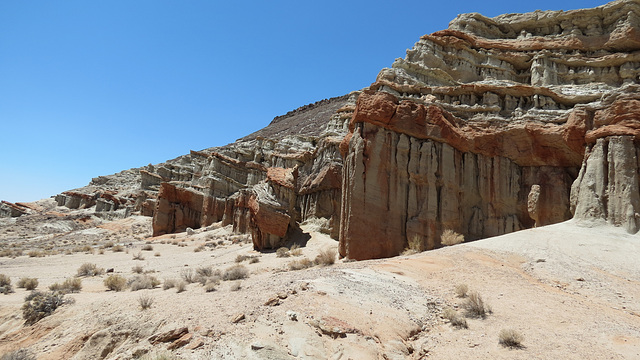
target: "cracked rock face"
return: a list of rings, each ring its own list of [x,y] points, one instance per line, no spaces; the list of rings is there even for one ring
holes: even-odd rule
[[[340,254],[357,260],[399,255],[412,239],[419,239],[428,250],[440,246],[440,236],[445,229],[451,229],[473,239],[498,235],[538,225],[557,223],[571,218],[602,219],[627,228],[631,232],[638,232],[638,145],[640,124],[638,76],[640,72],[639,2],[635,1],[616,1],[598,8],[564,12],[552,11],[504,15],[489,19],[479,14],[465,14],[452,21],[449,29],[423,36],[403,59],[396,60],[392,67],[381,71],[375,83],[359,96],[348,134],[343,143],[344,160],[340,233]]]

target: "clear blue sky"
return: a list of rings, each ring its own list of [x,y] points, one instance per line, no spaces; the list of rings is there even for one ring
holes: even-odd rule
[[[220,1],[188,0],[66,1],[6,0],[0,3],[0,199],[11,201],[32,201],[87,184],[91,178],[170,159],[194,150],[223,145],[265,126],[276,116],[303,105],[363,88],[374,81],[379,70],[390,65],[418,40],[421,35],[444,29],[458,13],[479,12],[488,16],[541,9],[565,10],[602,5],[605,1],[450,1]]]

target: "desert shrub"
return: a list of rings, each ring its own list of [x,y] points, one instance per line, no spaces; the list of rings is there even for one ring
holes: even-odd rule
[[[156,257],[160,257],[161,255],[161,253],[159,252],[157,252],[153,255]]]
[[[120,275],[113,274],[113,275],[108,276],[103,282],[105,286],[109,290],[115,291],[117,292],[122,291],[126,288],[127,284],[127,282],[126,278]]]
[[[458,244],[464,242],[464,236],[450,229],[446,229],[441,236],[441,244],[446,246],[450,246]]]
[[[241,254],[237,255],[235,261],[236,263],[240,263],[250,258],[249,256],[245,255],[239,255]]]
[[[143,294],[138,297],[138,302],[142,310],[144,310],[149,309],[152,305],[154,300],[153,299],[150,295],[146,294]]]
[[[464,298],[467,296],[468,292],[468,285],[466,284],[457,284],[455,288],[455,292],[458,298]]]
[[[193,269],[189,268],[184,268],[186,269],[182,269],[180,273],[181,277],[184,281],[188,283],[192,283],[196,282],[196,276],[194,273]]]
[[[82,288],[82,284],[81,279],[77,278],[68,278],[62,283],[55,283],[49,286],[49,290],[56,292],[59,292],[63,294],[80,292]]]
[[[104,269],[102,268],[98,268],[96,264],[88,263],[83,263],[77,271],[77,276],[95,276],[104,274]]]
[[[311,260],[305,257],[305,258],[295,260],[291,261],[288,265],[289,269],[293,271],[298,270],[300,270],[312,267],[314,264]]]
[[[138,274],[142,274],[144,271],[143,267],[139,265],[137,265],[132,267],[132,272]]]
[[[249,261],[250,264],[258,263],[260,261],[259,257],[251,257],[251,259]]]
[[[144,260],[144,257],[141,252],[137,252],[139,253],[133,255],[133,260]]]
[[[26,349],[21,349],[2,355],[0,358],[0,360],[36,360],[36,356],[30,351]]]
[[[62,293],[50,291],[46,292],[34,291],[25,297],[25,302],[22,307],[23,317],[26,323],[30,325],[40,320],[41,319],[50,315],[59,307],[66,303],[66,301]]]
[[[239,291],[241,288],[241,282],[239,281],[235,281],[237,282],[232,283],[230,287],[230,291]]]
[[[175,287],[176,283],[176,280],[174,279],[165,279],[165,281],[163,283],[163,290],[167,290]]]
[[[105,249],[106,248],[110,248],[114,247],[114,243],[113,241],[109,241],[107,242],[103,245]]]
[[[448,308],[444,310],[443,314],[443,318],[449,320],[451,325],[458,328],[468,328],[468,325],[466,319],[458,314],[455,310],[451,308]]]
[[[11,280],[10,277],[3,274],[0,274],[0,293],[7,294],[11,293],[13,292],[13,288],[11,284]]]
[[[38,285],[38,280],[35,278],[23,277],[18,281],[17,286],[19,288],[24,288],[27,290],[34,290]]]
[[[321,250],[317,256],[314,261],[316,265],[321,265],[326,266],[334,264],[336,259],[336,250],[332,248],[324,250]]]
[[[187,282],[183,280],[180,280],[175,283],[176,292],[179,293],[183,292],[186,290]]]
[[[198,267],[196,270],[196,276],[205,277],[209,277],[213,275],[214,273],[212,268],[210,267],[202,266],[204,267]]]
[[[153,246],[151,244],[147,244],[145,245],[140,249],[143,251],[153,251]]]
[[[215,291],[220,282],[221,281],[217,278],[213,278],[209,280],[204,284],[204,288],[206,292],[211,292]]]
[[[194,252],[200,252],[204,250],[205,250],[205,245],[203,244],[200,245],[194,248]],[[186,244],[185,245],[186,247]]]
[[[285,247],[281,247],[276,250],[276,256],[280,258],[287,257],[291,256],[290,255],[289,249]]]
[[[291,256],[301,256],[302,254],[302,250],[298,244],[293,244],[295,245],[292,245],[289,251]]]
[[[470,317],[486,318],[487,314],[491,313],[491,308],[484,301],[479,293],[474,291],[468,293],[468,297],[464,303],[463,302],[463,307],[466,311],[466,315]]]
[[[124,252],[125,249],[124,248],[122,245],[116,245],[111,248],[112,252]]]
[[[238,280],[247,278],[249,274],[247,269],[245,266],[241,265],[235,265],[225,270],[224,275],[223,273],[222,279],[226,281],[234,280]]]
[[[152,289],[161,284],[159,280],[153,276],[147,275],[138,275],[128,281],[128,284],[132,291],[137,291],[143,289]]]
[[[516,348],[521,348],[523,347],[522,343],[524,339],[523,335],[517,331],[513,329],[502,329],[499,334],[499,343],[505,347]]]
[[[39,250],[31,250],[26,254],[30,257],[44,257],[45,255],[45,253],[43,251]]]
[[[408,239],[407,248],[403,251],[402,255],[410,255],[418,253],[424,251],[424,245],[423,238],[416,234],[415,235]]]

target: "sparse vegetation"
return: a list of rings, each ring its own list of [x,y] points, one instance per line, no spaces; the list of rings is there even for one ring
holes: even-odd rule
[[[458,312],[451,308],[448,308],[444,310],[443,314],[443,318],[449,320],[450,324],[455,327],[460,328],[468,328],[468,324],[465,318],[459,315]]]
[[[293,244],[295,245],[292,245],[289,251],[291,256],[299,256],[303,255],[302,250],[298,244]]]
[[[160,257],[161,255],[161,253],[159,252],[157,252],[153,255],[156,257]]]
[[[44,257],[45,255],[45,253],[41,250],[32,250],[27,253],[27,255],[30,257]]]
[[[193,269],[189,268],[184,268],[186,269],[182,269],[180,273],[181,277],[184,281],[188,283],[192,283],[196,282],[195,275]]]
[[[337,254],[335,249],[331,248],[323,250],[322,249],[314,260],[315,264],[325,266],[332,265],[335,263],[336,257]]]
[[[441,244],[445,246],[450,246],[458,244],[464,242],[464,236],[450,229],[445,229],[447,230],[444,230],[441,236]]]
[[[281,247],[276,250],[276,255],[278,258],[289,257],[290,255],[289,249],[285,247]]]
[[[206,292],[210,292],[215,291],[220,282],[219,278],[215,277],[208,279],[206,283],[204,284],[204,288]]]
[[[513,329],[502,329],[499,334],[499,343],[505,347],[516,348],[521,348],[523,347],[522,343],[524,339],[523,335],[517,331]]]
[[[36,356],[30,351],[26,349],[21,349],[2,355],[0,358],[0,360],[36,360]]]
[[[126,278],[120,275],[113,274],[106,278],[103,283],[107,288],[108,290],[117,291],[115,292],[123,291],[125,288],[126,290],[127,282]]]
[[[38,281],[36,278],[22,277],[17,283],[17,287],[19,288],[23,288],[30,291],[35,289],[38,285]]]
[[[144,271],[143,267],[139,265],[137,265],[132,267],[132,272],[138,274],[142,274]]]
[[[164,283],[163,284],[163,290],[167,290],[175,287],[176,283],[176,280],[174,279],[165,279]]]
[[[464,298],[466,297],[469,290],[467,284],[458,284],[455,288],[455,292],[458,298]]]
[[[112,252],[124,252],[125,249],[124,248],[122,245],[116,245],[111,248]]]
[[[77,276],[95,276],[104,274],[104,269],[102,268],[98,268],[96,264],[88,263],[83,263],[77,271]]]
[[[179,293],[183,292],[186,290],[187,282],[183,280],[180,280],[175,283],[176,292]]]
[[[138,298],[138,302],[142,310],[144,310],[149,309],[152,305],[154,300],[153,299],[150,295],[146,294],[141,294]]]
[[[237,282],[232,283],[230,287],[230,291],[238,291],[242,288],[241,286],[241,282],[239,281],[235,281]]]
[[[484,301],[481,296],[478,292],[473,291],[468,293],[468,297],[463,305],[466,311],[466,315],[469,317],[484,318],[491,312],[491,308]]]
[[[25,297],[25,302],[22,307],[23,317],[28,325],[33,324],[41,319],[50,315],[59,307],[66,303],[67,303],[62,293],[52,291],[46,292],[34,291]]]
[[[258,263],[260,261],[259,257],[252,257],[249,261],[250,264]]]
[[[236,263],[240,263],[250,258],[249,256],[245,255],[239,255],[241,254],[237,255],[235,261]]]
[[[150,244],[146,244],[140,249],[143,251],[153,251],[153,246]]]
[[[10,277],[3,274],[0,274],[0,293],[4,294],[8,294],[14,292],[11,284],[11,280]]]
[[[195,248],[194,247],[194,252],[200,252],[204,250],[205,250],[205,246],[206,245],[202,244],[200,245]]]
[[[424,245],[423,238],[417,234],[416,234],[409,238],[408,241],[407,248],[403,251],[402,255],[410,255],[418,253],[424,251]]]
[[[152,289],[161,284],[159,280],[153,276],[147,275],[139,275],[129,280],[128,284],[132,291],[137,291],[143,289]]]
[[[77,278],[67,278],[62,284],[58,283],[55,283],[49,286],[49,290],[56,292],[59,292],[63,294],[80,292],[82,288],[82,284],[81,279]]]
[[[300,270],[312,267],[314,264],[311,260],[305,257],[305,258],[294,260],[290,262],[289,262],[288,266],[290,270],[294,271],[296,270]]]
[[[133,260],[143,260],[145,259],[143,255],[142,256],[142,252],[138,252],[138,253],[133,255]]]
[[[227,269],[224,273],[222,277],[223,280],[227,281],[234,280],[238,280],[247,278],[249,275],[249,273],[246,267],[242,265],[236,265]]]

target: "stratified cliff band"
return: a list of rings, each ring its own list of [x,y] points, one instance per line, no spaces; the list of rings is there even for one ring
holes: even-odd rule
[[[312,104],[275,119],[269,127],[223,147],[197,151],[168,162],[94,179],[88,187],[59,194],[57,204],[75,208],[95,206],[96,214],[105,217],[120,217],[135,213],[152,216],[154,236],[217,223],[232,224],[235,231],[251,233],[256,250],[281,247],[303,221],[314,221],[340,242],[340,255],[359,260],[399,255],[409,242],[421,242],[428,250],[439,246],[443,230],[452,229],[472,240],[564,221],[570,218],[605,221],[636,233],[640,228],[639,142],[640,136],[640,0],[619,0],[594,9],[566,11],[540,11],[487,18],[479,14],[460,15],[450,23],[449,29],[421,37],[404,59],[397,59],[389,69],[383,69],[370,87],[348,95]],[[14,217],[28,211],[22,204],[3,203],[0,213]]]

